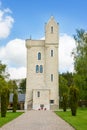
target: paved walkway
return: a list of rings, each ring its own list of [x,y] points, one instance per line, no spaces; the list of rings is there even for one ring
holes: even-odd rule
[[[2,127],[1,129],[0,127],[0,130],[74,130],[72,127],[59,117],[53,112],[51,111],[30,111],[26,112],[20,116],[16,119],[15,119]]]

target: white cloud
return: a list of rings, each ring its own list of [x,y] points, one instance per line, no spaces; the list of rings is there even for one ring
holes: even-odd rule
[[[10,75],[11,80],[12,79],[21,79],[26,77],[26,67],[22,67],[18,68],[10,67],[9,69],[8,67],[8,71]]]
[[[14,18],[13,20],[12,16],[10,16],[10,13],[12,13],[10,9],[8,8],[7,8],[3,10],[0,9],[0,39],[8,37],[8,36],[10,33],[10,31],[14,22]],[[1,7],[1,3],[0,1],[0,5]]]
[[[16,67],[17,68],[22,66],[26,66],[26,53],[25,40],[19,39],[15,39],[13,40],[9,42],[8,42],[6,46],[0,48],[0,59],[4,61],[3,62],[9,65],[10,66]]]
[[[15,39],[11,41],[6,45],[5,52],[5,57],[8,62],[10,65],[11,66],[19,67],[27,65],[26,64],[26,59],[25,61],[26,57],[26,52],[25,41],[20,39]]]
[[[71,53],[73,49],[74,47],[75,49],[75,43],[74,39],[70,36],[66,34],[64,34],[60,36],[59,45],[59,72],[67,72],[65,71],[73,72],[74,68],[73,64],[74,60],[73,62],[73,56],[72,58]]]
[[[9,8],[5,8],[7,9],[4,9],[4,13],[12,13],[12,12]]]
[[[11,80],[12,79],[16,79],[25,78],[26,76],[26,53],[25,40],[19,39],[15,39],[7,43],[7,45],[0,48],[0,60],[8,66],[8,71],[10,75]]]

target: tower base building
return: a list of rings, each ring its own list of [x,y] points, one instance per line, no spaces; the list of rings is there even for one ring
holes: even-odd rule
[[[27,74],[26,91],[25,108],[27,110],[33,109],[36,110],[55,110],[59,108],[59,94],[58,69],[58,54],[59,36],[59,25],[55,20],[52,16],[45,26],[45,40],[34,40],[28,39],[26,40],[27,56]]]

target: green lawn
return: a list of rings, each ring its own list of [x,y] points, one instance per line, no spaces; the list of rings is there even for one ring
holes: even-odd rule
[[[85,109],[78,109],[77,111],[77,115],[76,116],[72,116],[71,113],[71,111],[64,112],[62,111],[56,111],[55,113],[65,120],[67,122],[73,126],[76,130],[87,130],[87,109],[83,108]]]
[[[23,112],[17,112],[15,113],[11,112],[7,112],[6,117],[1,117],[1,112],[0,115],[0,127],[14,119],[21,115]]]

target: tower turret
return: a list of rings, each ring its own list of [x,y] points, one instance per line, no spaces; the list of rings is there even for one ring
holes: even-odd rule
[[[59,98],[58,85],[59,87],[58,82],[58,51],[59,35],[59,27],[57,23],[56,22],[52,16],[46,25],[45,30],[46,28],[45,33],[45,79],[47,80],[45,80],[47,88],[51,90],[50,93],[50,109],[54,109],[53,110],[57,108],[58,108],[59,104],[58,101],[59,103]]]
[[[47,44],[51,44],[55,43],[53,44],[57,43],[58,45],[59,35],[59,31],[58,33],[59,29],[58,22],[57,24],[53,16],[51,16],[50,20],[48,22],[45,26],[45,43]]]

